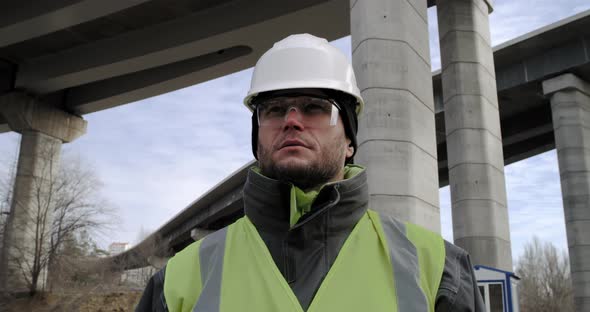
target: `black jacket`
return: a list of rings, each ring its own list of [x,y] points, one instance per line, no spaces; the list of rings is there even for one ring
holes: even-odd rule
[[[365,170],[352,178],[324,186],[311,207],[311,211],[301,217],[294,226],[290,226],[290,203],[291,185],[267,178],[250,170],[244,189],[244,211],[256,228],[269,250],[279,270],[288,282],[304,310],[308,308],[316,292],[337,256],[344,242],[357,222],[366,212],[369,198]],[[485,311],[468,254],[460,248],[445,241],[446,254],[444,271],[436,299],[436,311]],[[167,311],[163,292],[164,268],[150,280],[135,311]]]

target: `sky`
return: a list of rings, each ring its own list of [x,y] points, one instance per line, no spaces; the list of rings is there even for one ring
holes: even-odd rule
[[[100,192],[118,209],[119,219],[116,227],[98,240],[104,248],[113,241],[136,243],[141,231],[154,231],[223,179],[253,159],[250,142],[250,113],[241,103],[249,87],[252,70],[248,69],[227,76],[162,95],[84,116],[88,123],[88,133],[75,141],[64,146],[64,157],[81,158],[86,165],[92,166],[104,184]],[[563,249],[567,247],[556,152],[553,150],[510,165],[505,168],[513,256],[515,260],[522,254],[524,243],[530,241],[534,235]],[[495,12],[490,15],[492,42],[494,46],[590,8],[588,0],[520,0],[495,0]],[[0,134],[0,174],[6,174],[8,165],[18,152],[20,135],[12,132]],[[440,189],[442,235],[452,242],[451,208],[449,187]],[[436,8],[428,10],[432,67],[433,71],[440,68]],[[350,58],[350,36],[332,42]]]

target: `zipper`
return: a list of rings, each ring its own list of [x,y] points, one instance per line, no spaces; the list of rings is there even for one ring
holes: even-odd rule
[[[298,230],[303,226],[322,213],[339,203],[341,196],[339,190],[340,184],[335,184],[333,188],[336,193],[336,198],[326,203],[315,211],[302,221],[291,228],[287,233],[287,235],[283,241],[282,246],[284,254],[284,267],[285,277],[288,283],[290,284],[296,281],[296,276],[295,267],[289,246],[289,240],[291,233]]]
[[[289,231],[290,232],[304,225],[314,218],[318,215],[325,211],[325,210],[334,206],[339,202],[341,197],[340,194],[339,189],[340,185],[335,183],[334,188],[335,192],[336,190],[336,195],[337,195],[335,199],[324,204],[324,206],[318,209],[302,221],[294,225]]]

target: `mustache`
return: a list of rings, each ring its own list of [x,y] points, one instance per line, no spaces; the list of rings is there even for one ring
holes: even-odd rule
[[[280,149],[285,146],[296,144],[298,145],[302,145],[305,147],[310,148],[312,144],[310,144],[309,140],[303,136],[299,134],[295,133],[285,133],[279,137],[273,147],[276,150]]]

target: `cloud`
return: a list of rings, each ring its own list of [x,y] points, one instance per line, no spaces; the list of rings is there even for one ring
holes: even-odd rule
[[[440,211],[441,219],[441,234],[443,238],[450,242],[453,242],[454,236],[453,237],[452,218],[452,213],[450,193],[450,187],[446,186],[439,190]]]
[[[350,60],[352,59],[351,42],[351,36],[347,36],[331,42],[331,43],[344,53],[348,58]]]
[[[429,42],[431,58],[431,68],[433,72],[441,67],[440,54],[440,49],[438,31],[438,22],[436,5],[432,7],[428,8],[428,20],[429,38]]]
[[[13,132],[6,133],[0,134],[0,174],[6,173],[13,164],[14,160],[18,157],[20,142],[20,134]]]
[[[576,12],[584,12],[582,11],[590,10],[590,4],[586,3],[585,3],[574,7],[573,11]]]
[[[507,192],[510,215],[511,237],[513,246],[513,257],[517,258],[523,251],[522,247],[525,242],[529,242],[534,235],[545,241],[549,241],[560,248],[567,250],[563,204],[561,194],[559,174],[556,151],[552,150],[506,167]]]

